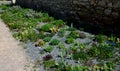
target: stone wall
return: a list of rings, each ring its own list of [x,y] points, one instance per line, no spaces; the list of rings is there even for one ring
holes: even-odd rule
[[[38,10],[42,10],[46,12],[50,12],[48,13],[58,18],[60,18],[64,20],[68,20],[66,21],[71,22],[77,23],[76,25],[78,26],[82,26],[83,25],[81,21],[87,21],[89,24],[86,25],[91,25],[95,27],[103,29],[104,27],[104,29],[108,29],[110,31],[118,31],[116,32],[120,31],[120,19],[119,21],[120,17],[120,0],[17,0],[17,4],[18,4],[25,7],[33,8]]]

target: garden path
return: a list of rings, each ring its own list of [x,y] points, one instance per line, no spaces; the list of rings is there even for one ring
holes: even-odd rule
[[[19,45],[19,42],[13,38],[11,33],[9,29],[0,18],[0,71],[26,71],[26,68],[25,68],[27,64],[29,64],[28,58],[26,53],[25,52],[25,51],[21,45]]]

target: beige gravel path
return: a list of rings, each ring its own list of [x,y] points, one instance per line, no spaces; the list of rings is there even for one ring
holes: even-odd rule
[[[27,57],[27,56],[24,49],[22,49],[24,48],[20,46],[18,41],[15,40],[12,36],[12,35],[10,31],[2,21],[0,18],[0,71],[25,71],[25,65],[29,63]]]

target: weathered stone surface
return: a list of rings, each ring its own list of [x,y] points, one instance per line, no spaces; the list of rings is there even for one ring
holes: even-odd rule
[[[81,25],[81,20],[88,21],[91,25],[91,21],[93,23],[92,26],[96,25],[101,26],[106,29],[114,31],[115,30],[111,28],[111,26],[112,24],[112,27],[118,29],[117,31],[120,31],[119,19],[120,17],[120,0],[17,0],[17,4],[25,7],[33,8],[38,10],[42,10],[49,13],[49,14],[54,16],[58,18],[60,18],[64,20],[68,20],[70,23],[70,21],[78,24],[78,22],[80,27]]]

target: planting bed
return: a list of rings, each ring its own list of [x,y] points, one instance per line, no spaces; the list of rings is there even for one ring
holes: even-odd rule
[[[120,71],[120,39],[114,36],[109,37],[104,35],[93,35],[91,34],[77,29],[72,26],[74,24],[71,24],[71,26],[67,26],[66,23],[61,20],[57,20],[52,17],[51,17],[46,13],[38,12],[31,9],[25,9],[18,6],[2,5],[1,4],[0,8],[5,11],[1,11],[1,17],[11,30],[13,32],[13,36],[18,40],[24,43],[25,48],[26,50],[33,60],[38,60],[37,62],[38,66],[35,68],[42,67],[47,71]]]

